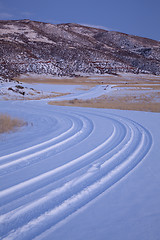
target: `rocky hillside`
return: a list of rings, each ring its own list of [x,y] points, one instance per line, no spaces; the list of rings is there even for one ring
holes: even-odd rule
[[[51,74],[61,76],[76,76],[86,74],[102,74],[106,73],[115,74],[119,72],[150,73],[158,75],[160,74],[160,42],[145,38],[129,35],[122,33],[94,28],[71,23],[67,24],[57,24],[57,25],[33,21],[27,20],[15,20],[5,21],[0,21],[0,76],[8,78],[11,78],[20,74],[25,73]]]

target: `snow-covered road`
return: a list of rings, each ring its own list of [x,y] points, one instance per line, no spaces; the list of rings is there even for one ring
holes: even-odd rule
[[[113,85],[98,85],[90,87],[83,85],[66,85],[44,84],[40,84],[42,83],[34,84],[23,83],[17,84],[19,83],[12,81],[14,82],[0,82],[0,100],[5,98],[6,97],[9,99],[16,100],[14,99],[24,100],[29,98],[34,100],[34,98],[38,97],[43,99],[44,101],[53,100],[59,101],[62,100],[71,100],[76,98],[81,99],[89,99],[98,97],[105,94],[109,92],[114,92]],[[57,97],[56,94],[66,93],[67,95]],[[21,93],[25,93],[24,95]],[[46,98],[47,95],[47,100]]]
[[[126,198],[131,196],[133,191],[137,194],[142,194],[141,199],[145,198],[146,194],[151,196],[147,203],[148,211],[157,230],[160,222],[160,216],[155,214],[156,205],[152,198],[155,194],[156,184],[160,182],[159,176],[151,182],[156,164],[156,171],[160,170],[158,139],[159,134],[158,125],[159,114],[128,111],[96,109],[49,106],[44,101],[36,102],[0,101],[0,108],[2,112],[6,112],[13,116],[20,117],[29,123],[20,130],[10,135],[5,134],[1,138],[0,153],[0,233],[1,239],[9,240],[50,239],[101,239],[117,239],[121,235],[120,239],[158,239],[159,235],[155,238],[147,238],[148,232],[154,236],[156,230],[152,228],[145,231],[147,219],[141,224],[135,222],[140,237],[135,238],[135,225],[131,231],[131,238],[122,230],[117,231],[116,223],[122,214],[120,209],[115,213],[112,204],[107,206],[107,200],[112,194],[111,188],[120,191],[124,190]],[[108,226],[110,219],[100,224],[100,217],[98,208],[101,201],[106,204],[102,211],[115,214],[115,218],[112,228]],[[131,205],[131,213],[125,213],[127,222],[133,220],[135,205],[138,199],[134,198]],[[141,182],[146,186],[146,190],[143,194],[136,189]],[[119,207],[124,204],[127,209],[128,203],[126,199],[121,200],[119,195]],[[86,214],[89,209],[94,209],[94,216]],[[85,222],[90,221],[89,227],[82,227]],[[137,176],[136,181],[130,182],[133,176]],[[148,190],[145,182],[145,178],[149,181]],[[84,221],[80,225],[79,215]],[[97,222],[96,229],[91,227]],[[124,225],[119,219],[118,225]],[[159,192],[156,200],[160,200]],[[146,165],[149,170],[146,174]],[[142,218],[146,215],[142,213]]]
[[[83,100],[95,98],[108,93],[109,92],[114,90],[111,90],[111,89],[113,85],[98,85],[94,87],[93,87],[89,90],[83,90],[75,92],[75,91],[72,93],[71,94],[59,97],[57,97],[49,100],[54,100],[58,101],[65,100],[71,100],[76,98],[79,99],[83,99]],[[44,101],[49,101],[46,99],[44,99]]]

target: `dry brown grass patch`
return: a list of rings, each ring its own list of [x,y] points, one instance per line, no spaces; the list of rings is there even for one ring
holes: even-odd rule
[[[28,83],[44,83],[49,84],[76,85],[87,85],[94,86],[100,84],[113,84],[113,85],[117,84],[121,84],[124,86],[128,84],[160,84],[160,76],[149,75],[145,74],[121,74],[121,72],[118,76],[110,75],[102,76],[104,75],[97,76],[93,76],[75,77],[71,78],[67,77],[57,78],[51,78],[39,75],[33,77],[32,75],[24,76],[22,75],[16,78],[15,79],[15,80]]]
[[[98,84],[98,83],[102,83],[97,80],[98,79],[93,80],[86,77],[67,78],[50,78],[52,79],[40,77],[34,78],[27,76],[29,77],[21,78],[14,78],[14,80],[26,83],[31,83],[29,84],[36,83],[50,84],[61,85],[89,85],[87,84],[94,86]]]
[[[152,83],[148,84],[129,84],[126,83],[122,84],[118,84],[112,87],[115,88],[122,88],[126,89],[124,88],[129,88],[129,90],[135,90],[133,91],[137,90],[135,91],[142,90],[140,91],[144,90],[142,91],[148,90],[146,91],[151,90],[160,90],[160,84],[155,83],[157,84]]]
[[[24,126],[26,123],[21,120],[17,118],[11,118],[9,115],[5,114],[0,114],[0,134],[3,133],[17,130],[17,128]]]
[[[50,101],[49,103],[50,105],[69,106],[81,107],[98,108],[115,109],[128,110],[145,111],[156,112],[160,112],[160,103],[156,102],[153,101],[152,96],[148,97],[144,95],[138,96],[129,96],[109,97],[105,95],[98,98],[96,98],[88,100],[82,100],[76,99],[65,101]]]

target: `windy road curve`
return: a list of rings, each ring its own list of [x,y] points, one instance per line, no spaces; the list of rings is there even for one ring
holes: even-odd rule
[[[0,180],[1,184],[0,201],[0,233],[1,239],[7,240],[12,239],[45,239],[45,235],[48,231],[52,231],[53,235],[57,225],[69,216],[73,214],[116,183],[125,176],[140,163],[148,152],[152,144],[152,139],[150,134],[144,127],[133,121],[113,114],[108,114],[105,110],[99,111],[95,109],[88,109],[46,106],[44,103],[38,105],[37,103],[30,105],[27,103],[15,103],[17,111],[23,112],[25,107],[24,117],[29,120],[29,124],[20,132],[14,135],[12,139],[1,146],[2,154],[0,157]],[[18,146],[14,146],[13,141],[18,141],[22,143]],[[11,151],[6,151],[7,147]]]

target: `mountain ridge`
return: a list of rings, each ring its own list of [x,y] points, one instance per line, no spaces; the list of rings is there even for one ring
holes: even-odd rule
[[[35,21],[25,19],[23,20],[0,20],[0,75],[4,77],[12,78],[21,74],[27,73],[50,74],[56,76],[78,76],[84,74],[103,74],[107,73],[112,74],[117,74],[120,72],[145,73],[160,75],[160,42],[155,40],[150,39],[118,32],[95,28],[74,23],[70,23],[54,24]]]

